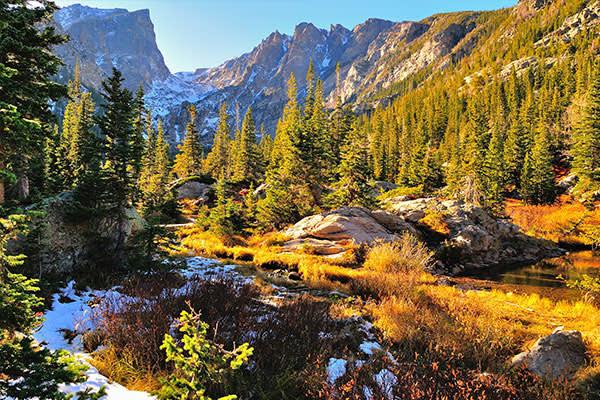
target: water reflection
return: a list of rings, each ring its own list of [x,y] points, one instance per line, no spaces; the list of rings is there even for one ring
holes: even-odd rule
[[[589,251],[573,252],[561,257],[544,260],[532,265],[511,266],[505,265],[476,272],[470,276],[475,278],[488,280],[510,285],[519,285],[537,287],[548,287],[553,288],[564,287],[564,283],[556,278],[559,274],[568,279],[575,279],[579,278],[584,274],[592,276],[600,276],[600,254]]]

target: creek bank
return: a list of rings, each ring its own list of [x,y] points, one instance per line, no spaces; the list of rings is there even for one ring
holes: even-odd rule
[[[482,208],[459,201],[430,198],[409,200],[404,196],[384,200],[384,210],[369,210],[363,207],[343,207],[339,209],[307,217],[281,232],[289,239],[282,246],[287,251],[309,250],[314,254],[332,257],[340,257],[351,245],[371,245],[377,242],[393,242],[406,232],[412,234],[425,242],[436,254],[436,261],[431,272],[444,275],[456,275],[468,270],[475,270],[501,264],[533,263],[542,259],[561,255],[565,252],[554,243],[524,235],[518,226],[504,219],[493,218]]]

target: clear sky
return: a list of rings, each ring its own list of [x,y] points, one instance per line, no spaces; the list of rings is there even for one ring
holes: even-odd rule
[[[367,19],[373,17],[396,21],[419,20],[436,13],[453,11],[498,9],[516,4],[516,0],[312,0],[55,0],[60,7],[76,3],[99,8],[125,8],[131,11],[148,7],[155,29],[158,45],[171,72],[191,71],[201,67],[212,67],[251,50],[273,31],[278,30],[282,33],[293,34],[294,27],[302,21],[311,22],[320,28],[328,28],[332,24],[341,24],[350,29]]]

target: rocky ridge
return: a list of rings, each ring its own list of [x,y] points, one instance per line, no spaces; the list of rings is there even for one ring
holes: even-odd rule
[[[400,197],[386,200],[385,204],[386,210],[371,211],[361,207],[345,207],[332,211],[307,217],[281,232],[289,240],[283,244],[284,250],[293,251],[310,248],[313,253],[324,255],[340,255],[351,245],[372,245],[377,242],[393,242],[406,232],[417,236],[436,252],[437,263],[433,267],[432,271],[441,274],[459,274],[464,271],[501,264],[532,263],[544,258],[561,255],[562,250],[549,242],[530,237],[520,232],[519,227],[505,220],[492,218],[484,209],[460,201],[429,198],[410,200]],[[444,228],[443,232],[435,231],[428,225],[426,217],[433,213]]]

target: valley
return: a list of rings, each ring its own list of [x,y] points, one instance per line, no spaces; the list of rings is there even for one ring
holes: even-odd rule
[[[252,49],[215,67],[171,72],[158,45],[154,24],[164,17],[152,1],[142,10],[8,0],[0,5],[0,399],[325,399],[412,399],[591,400],[600,397],[600,175],[600,2],[596,0],[523,0],[503,9],[438,13],[417,21],[397,22],[365,15],[355,27],[333,24],[326,30],[302,21],[289,34],[274,30]],[[190,3],[190,14],[212,11]]]

